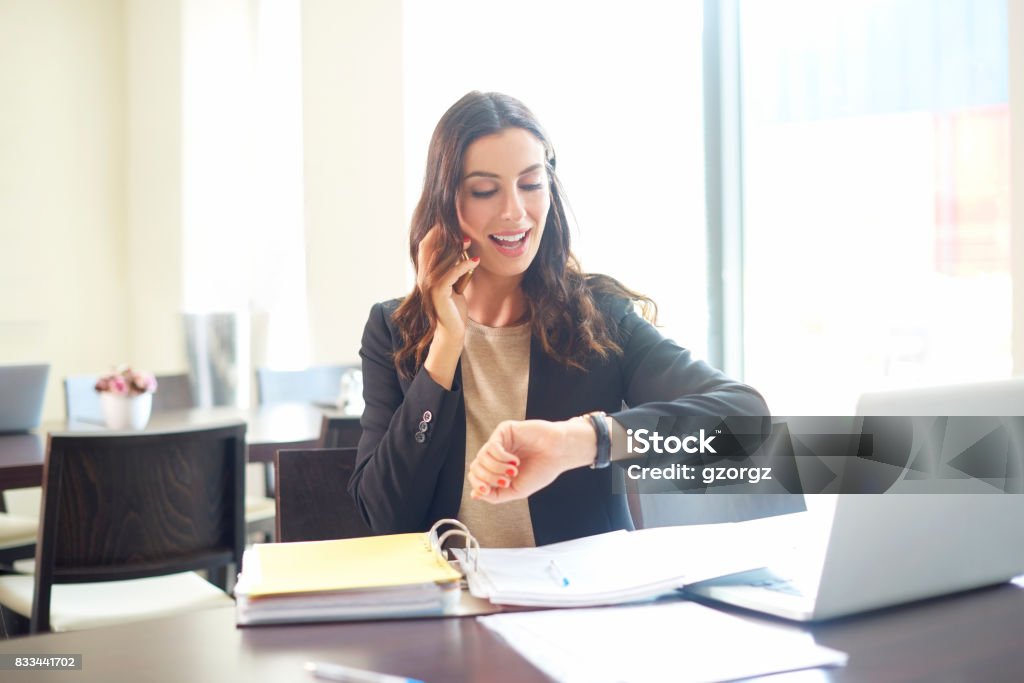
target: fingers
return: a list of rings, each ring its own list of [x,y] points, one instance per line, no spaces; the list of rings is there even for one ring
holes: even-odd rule
[[[427,234],[419,244],[417,252],[417,270],[416,277],[417,285],[425,294],[429,294],[426,289],[428,278],[437,268],[439,256],[444,252],[442,242],[444,232],[440,225],[435,225]],[[430,281],[434,284],[430,287],[435,290],[439,286],[446,288],[452,288],[457,293],[461,294],[469,276],[479,262],[479,257],[468,258],[467,251],[472,242],[468,237],[464,237],[462,245],[462,259],[440,277],[430,277]],[[450,291],[444,293],[450,296]]]
[[[454,292],[461,295],[475,268],[479,262],[479,257],[473,257],[466,260],[460,261],[448,274],[445,279],[445,284],[451,287]]]
[[[511,493],[505,490],[512,488],[515,478],[519,472],[520,461],[516,456],[510,453],[499,443],[495,441],[488,441],[481,449],[469,468],[467,480],[472,489],[471,498],[490,500],[495,503],[502,493]]]

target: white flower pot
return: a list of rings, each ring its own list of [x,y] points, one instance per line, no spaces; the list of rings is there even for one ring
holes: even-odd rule
[[[120,430],[144,428],[149,420],[152,408],[152,393],[147,393],[135,395],[120,395],[107,392],[101,392],[100,397],[105,422],[108,428]]]

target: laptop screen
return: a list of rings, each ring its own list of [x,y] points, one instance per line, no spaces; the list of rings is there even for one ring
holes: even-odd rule
[[[41,418],[46,387],[50,365],[43,364],[0,365],[0,433],[28,431],[37,427]]]

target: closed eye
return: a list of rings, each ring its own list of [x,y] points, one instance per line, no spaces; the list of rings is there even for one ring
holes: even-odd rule
[[[481,198],[481,199],[490,197],[496,194],[497,190],[495,188],[494,190],[484,191],[477,191],[475,190],[471,191],[471,195],[476,198]]]
[[[532,184],[526,184],[520,185],[520,188],[527,191],[535,191],[539,190],[543,188],[543,183],[534,183]]]

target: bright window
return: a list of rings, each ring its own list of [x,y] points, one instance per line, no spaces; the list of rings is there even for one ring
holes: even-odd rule
[[[862,391],[1004,377],[1010,374],[1011,287],[1009,271],[1009,137],[1006,0],[881,0],[843,4],[806,0],[742,0],[740,20],[742,69],[745,261],[745,378],[765,393],[775,414],[845,414]]]

